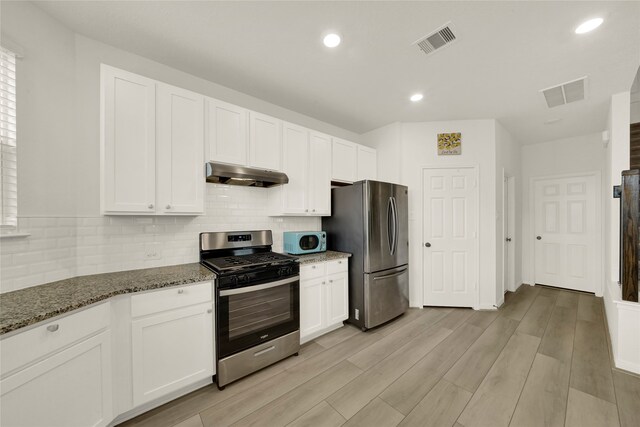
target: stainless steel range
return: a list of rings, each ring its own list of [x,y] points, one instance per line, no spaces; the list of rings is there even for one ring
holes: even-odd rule
[[[216,358],[217,362],[216,381],[219,388],[287,357],[299,353],[299,267],[296,257],[272,252],[272,235],[270,230],[242,232],[212,232],[200,234],[200,260],[202,264],[216,273]]]

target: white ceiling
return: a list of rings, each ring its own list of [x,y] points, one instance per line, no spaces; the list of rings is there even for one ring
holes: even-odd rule
[[[609,98],[614,93],[629,90],[640,62],[640,2],[322,2],[72,1],[36,2],[43,9],[76,32],[360,134],[395,121],[420,121],[497,118],[524,144],[601,131],[606,127]],[[587,100],[548,110],[540,89],[589,75]],[[451,20],[459,41],[428,57],[411,43]],[[577,35],[572,31],[581,22],[596,15],[604,18],[604,24],[592,33]],[[320,39],[330,29],[342,34],[343,43],[333,51],[323,46]],[[424,92],[424,101],[414,104],[407,100],[413,92]],[[549,126],[543,123],[556,117],[563,120]]]

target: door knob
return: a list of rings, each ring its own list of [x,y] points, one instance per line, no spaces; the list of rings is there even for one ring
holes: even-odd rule
[[[536,238],[537,240],[541,240],[543,238],[541,236],[537,236]]]
[[[431,247],[431,245],[428,241],[426,244],[425,242],[425,247]]]
[[[508,242],[511,242],[512,239],[510,238],[506,238],[507,243]]]

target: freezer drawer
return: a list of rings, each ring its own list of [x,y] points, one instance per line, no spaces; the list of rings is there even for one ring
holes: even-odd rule
[[[402,314],[407,310],[409,305],[408,292],[409,277],[408,272],[408,266],[406,265],[400,267],[379,272],[364,275],[364,306],[365,328],[372,328],[388,321]]]

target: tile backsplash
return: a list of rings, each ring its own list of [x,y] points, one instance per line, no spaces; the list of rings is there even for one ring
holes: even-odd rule
[[[224,231],[269,229],[273,231],[274,251],[282,251],[282,231],[319,230],[322,225],[319,217],[267,217],[267,193],[266,189],[207,184],[207,194],[205,200],[205,215],[196,217],[150,216],[111,216],[68,218],[19,218],[19,231],[32,234],[25,238],[5,238],[0,241],[0,292],[6,292],[75,276],[186,263],[198,261],[198,233],[205,231]]]

